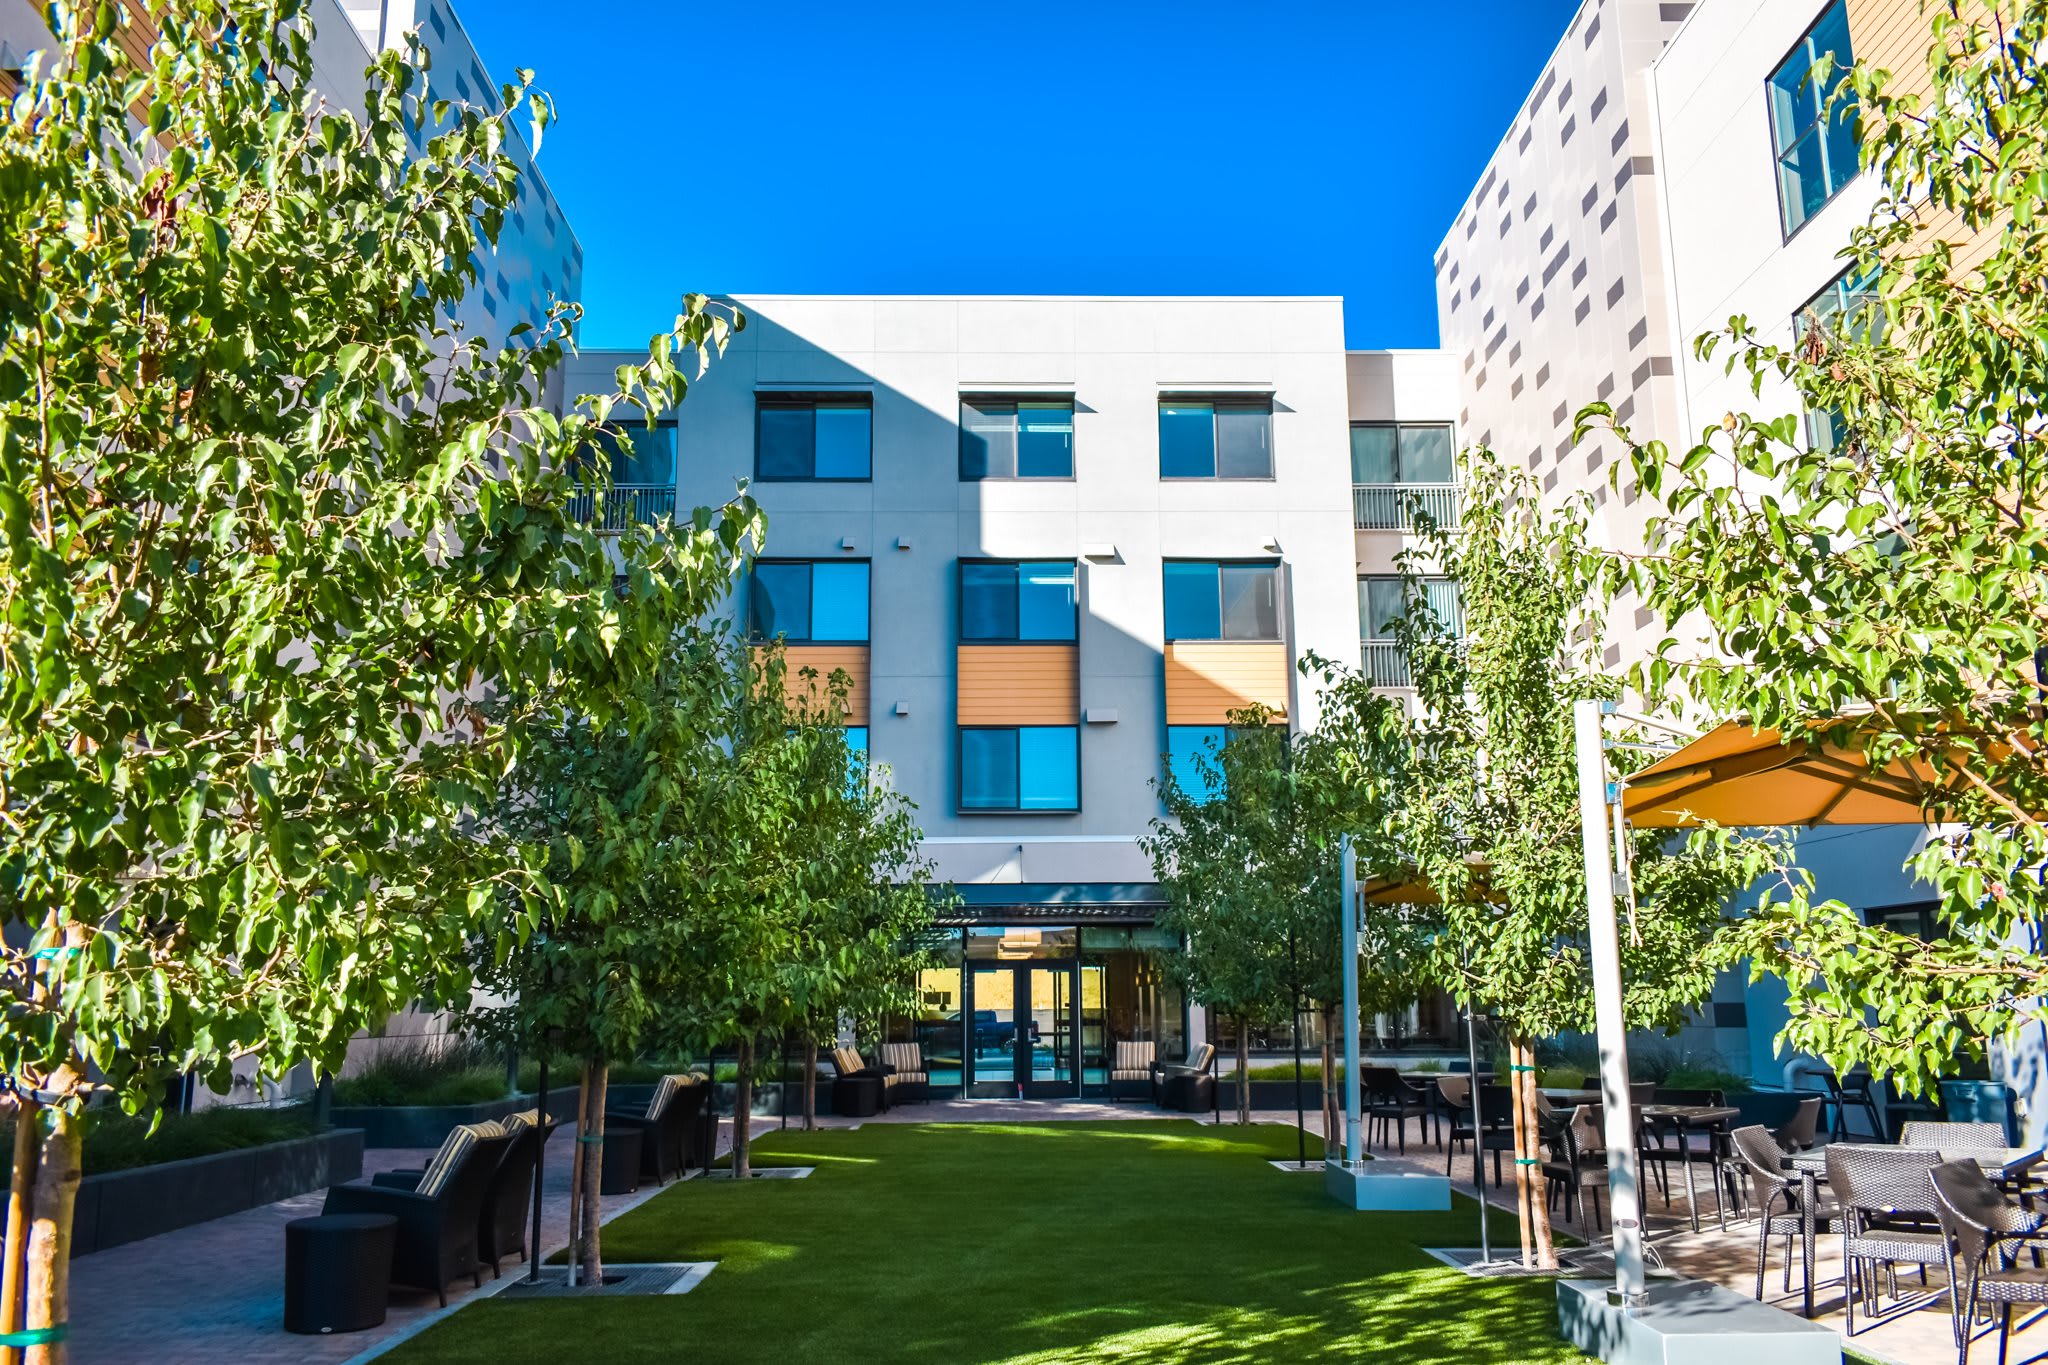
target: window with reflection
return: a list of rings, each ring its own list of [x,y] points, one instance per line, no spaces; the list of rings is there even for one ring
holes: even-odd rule
[[[960,430],[960,478],[964,481],[1023,479],[1071,479],[1074,474],[1074,402],[1070,397],[1040,398],[972,396],[961,399]]]
[[[753,565],[747,583],[748,631],[751,640],[764,641],[779,637],[790,643],[865,643],[869,636],[869,564],[865,561],[760,560]]]
[[[864,393],[812,395],[757,394],[756,477],[763,481],[867,481],[871,478],[872,396]]]
[[[1077,624],[1076,569],[1072,561],[1003,562],[962,560],[959,567],[959,638],[963,643],[1059,642],[1075,640]]]
[[[1773,73],[1767,85],[1768,111],[1777,163],[1783,234],[1787,240],[1856,177],[1859,167],[1859,145],[1854,102],[1845,89],[1836,94],[1854,59],[1845,0],[1834,0]]]
[[[1166,640],[1250,640],[1277,641],[1281,638],[1279,600],[1280,567],[1276,562],[1236,563],[1169,561],[1163,567]]]
[[[1164,398],[1159,407],[1160,475],[1167,479],[1273,479],[1272,399],[1264,397]]]

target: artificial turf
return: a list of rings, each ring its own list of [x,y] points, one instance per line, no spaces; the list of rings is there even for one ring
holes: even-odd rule
[[[1419,1250],[1476,1241],[1475,1207],[1462,1197],[1450,1214],[1358,1214],[1327,1198],[1320,1176],[1275,1171],[1266,1160],[1295,1155],[1292,1128],[1209,1126],[1174,1120],[1101,1123],[870,1125],[854,1130],[768,1132],[757,1141],[758,1164],[816,1165],[805,1181],[683,1182],[604,1227],[605,1257],[616,1262],[717,1260],[717,1270],[685,1297],[475,1302],[384,1358],[396,1365],[495,1365],[540,1348],[544,1358],[612,1362],[1130,1362],[1320,1361],[1387,1362],[1539,1362],[1583,1360],[1559,1341],[1550,1281],[1470,1281]],[[1497,1216],[1495,1238],[1513,1243],[1513,1219]]]

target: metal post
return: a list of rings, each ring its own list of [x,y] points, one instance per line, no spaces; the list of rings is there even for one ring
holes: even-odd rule
[[[1343,990],[1345,1015],[1344,1030],[1345,1158],[1354,1165],[1362,1160],[1362,1099],[1361,1092],[1359,947],[1360,929],[1355,854],[1350,834],[1340,837],[1341,881],[1344,911],[1342,949]]]
[[[1602,702],[1582,699],[1574,704],[1575,742],[1578,769],[1583,851],[1589,914],[1589,953],[1593,979],[1605,1133],[1608,1146],[1610,1214],[1616,1270],[1616,1291],[1624,1307],[1641,1304],[1646,1293],[1638,1176],[1630,1095],[1619,937],[1615,911],[1615,871],[1608,836],[1608,796],[1602,726]]]
[[[539,1282],[542,1245],[542,1205],[546,1147],[550,1136],[548,1106],[548,1043],[543,1030],[538,1050],[537,1117],[539,1132],[539,1145],[536,1152],[532,1194],[531,1221],[531,1252],[529,1258],[528,1283]]]
[[[1479,1209],[1482,1264],[1491,1262],[1489,1212],[1483,1184],[1483,1133],[1480,1078],[1477,1063],[1476,1036],[1476,1015],[1468,1002],[1466,1013],[1472,1130],[1475,1194]]]
[[[1292,979],[1292,1014],[1290,1024],[1294,1065],[1294,1092],[1297,1110],[1297,1167],[1306,1167],[1305,1107],[1300,1031],[1301,1011],[1301,997],[1299,985],[1299,972],[1294,931],[1289,929],[1289,968]],[[1240,1083],[1249,1086],[1249,1078],[1242,1078]]]

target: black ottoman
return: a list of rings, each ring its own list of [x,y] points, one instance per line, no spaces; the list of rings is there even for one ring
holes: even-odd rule
[[[600,1187],[600,1194],[607,1197],[635,1192],[639,1186],[643,1132],[635,1128],[610,1130],[604,1134]]]
[[[289,1333],[312,1334],[361,1331],[384,1324],[398,1220],[386,1213],[310,1216],[289,1222],[285,1229],[284,1327]]]
[[[882,1103],[883,1081],[879,1075],[857,1075],[836,1076],[832,1089],[832,1103],[834,1115],[855,1118],[877,1115]]]

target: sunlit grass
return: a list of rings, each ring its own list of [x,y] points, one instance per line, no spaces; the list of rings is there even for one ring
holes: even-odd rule
[[[1265,1161],[1294,1155],[1294,1130],[1283,1126],[1205,1127],[1186,1121],[868,1126],[858,1130],[770,1131],[758,1138],[761,1164],[817,1165],[807,1181],[687,1182],[606,1226],[607,1256],[623,1261],[718,1260],[719,1270],[687,1297],[477,1303],[385,1358],[403,1365],[499,1365],[513,1343],[554,1343],[578,1358],[611,1361],[898,1361],[1062,1365],[1072,1362],[1546,1362],[1578,1359],[1556,1336],[1553,1287],[1545,1281],[1471,1281],[1422,1254],[1421,1245],[1468,1245],[1476,1240],[1476,1209],[1465,1199],[1450,1214],[1362,1215],[1329,1201],[1318,1178],[1275,1171]],[[1497,1215],[1495,1238],[1513,1243],[1513,1221]]]

